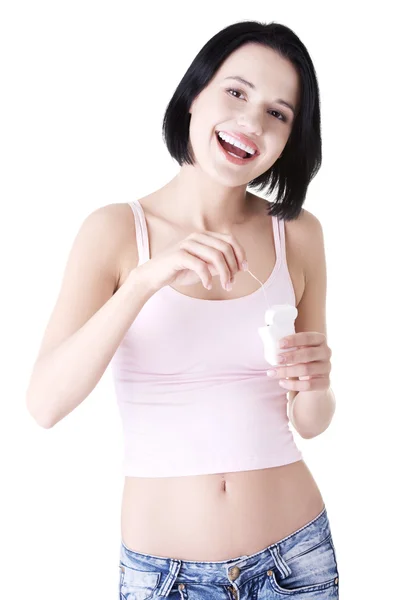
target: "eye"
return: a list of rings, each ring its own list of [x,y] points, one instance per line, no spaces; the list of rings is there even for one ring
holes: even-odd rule
[[[234,89],[228,89],[228,91],[227,89],[228,93],[232,92],[243,95],[243,93],[238,90]],[[232,96],[235,97],[237,96]],[[231,93],[230,95],[232,95]]]
[[[270,112],[280,116],[276,117],[274,117],[283,122],[287,122],[287,117],[283,114],[278,111],[272,110]],[[240,95],[244,95],[242,94],[244,93],[239,90],[231,88],[230,87],[227,91],[230,95],[236,98],[238,98],[229,92],[233,92]]]
[[[279,115],[280,115],[281,119],[278,120],[283,120],[281,121],[286,122],[287,120],[287,118],[281,113],[277,111],[272,110],[271,112],[275,113]]]

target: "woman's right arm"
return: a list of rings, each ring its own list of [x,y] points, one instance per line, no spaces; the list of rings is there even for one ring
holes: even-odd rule
[[[45,332],[37,358],[34,364],[26,394],[27,408],[38,424],[45,428],[50,428],[76,408],[91,392],[100,380],[128,329],[144,305],[155,291],[139,278],[137,269],[131,270],[126,280],[116,292],[119,273],[119,262],[124,237],[121,233],[121,205],[107,205],[96,210],[85,219],[76,237],[69,255],[60,292]]]

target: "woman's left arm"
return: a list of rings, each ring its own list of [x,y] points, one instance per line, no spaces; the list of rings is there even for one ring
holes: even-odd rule
[[[333,417],[336,406],[336,399],[330,386],[331,350],[327,344],[326,321],[326,303],[327,281],[325,252],[322,227],[318,219],[308,211],[304,210],[301,216],[302,221],[298,229],[297,245],[301,245],[305,284],[303,295],[297,307],[298,313],[295,323],[295,334],[285,337],[281,342],[286,341],[287,345],[281,354],[290,366],[282,366],[274,368],[277,372],[274,377],[279,379],[281,386],[288,390],[288,417],[296,431],[304,438],[309,439],[317,436],[327,429]]]

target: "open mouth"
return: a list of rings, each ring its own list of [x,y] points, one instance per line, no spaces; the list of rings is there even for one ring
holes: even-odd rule
[[[244,160],[249,160],[255,157],[259,153],[256,151],[253,155],[240,148],[224,140],[219,137],[218,132],[216,132],[217,141],[227,153],[236,158]]]

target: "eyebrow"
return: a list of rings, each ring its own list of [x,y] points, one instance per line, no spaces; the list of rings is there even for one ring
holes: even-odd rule
[[[256,89],[255,85],[252,83],[246,80],[240,76],[230,76],[225,78],[225,80],[228,79],[234,79],[249,87],[254,90]],[[285,106],[291,110],[293,114],[295,114],[295,110],[294,106],[290,103],[282,99],[277,99],[276,102]]]

